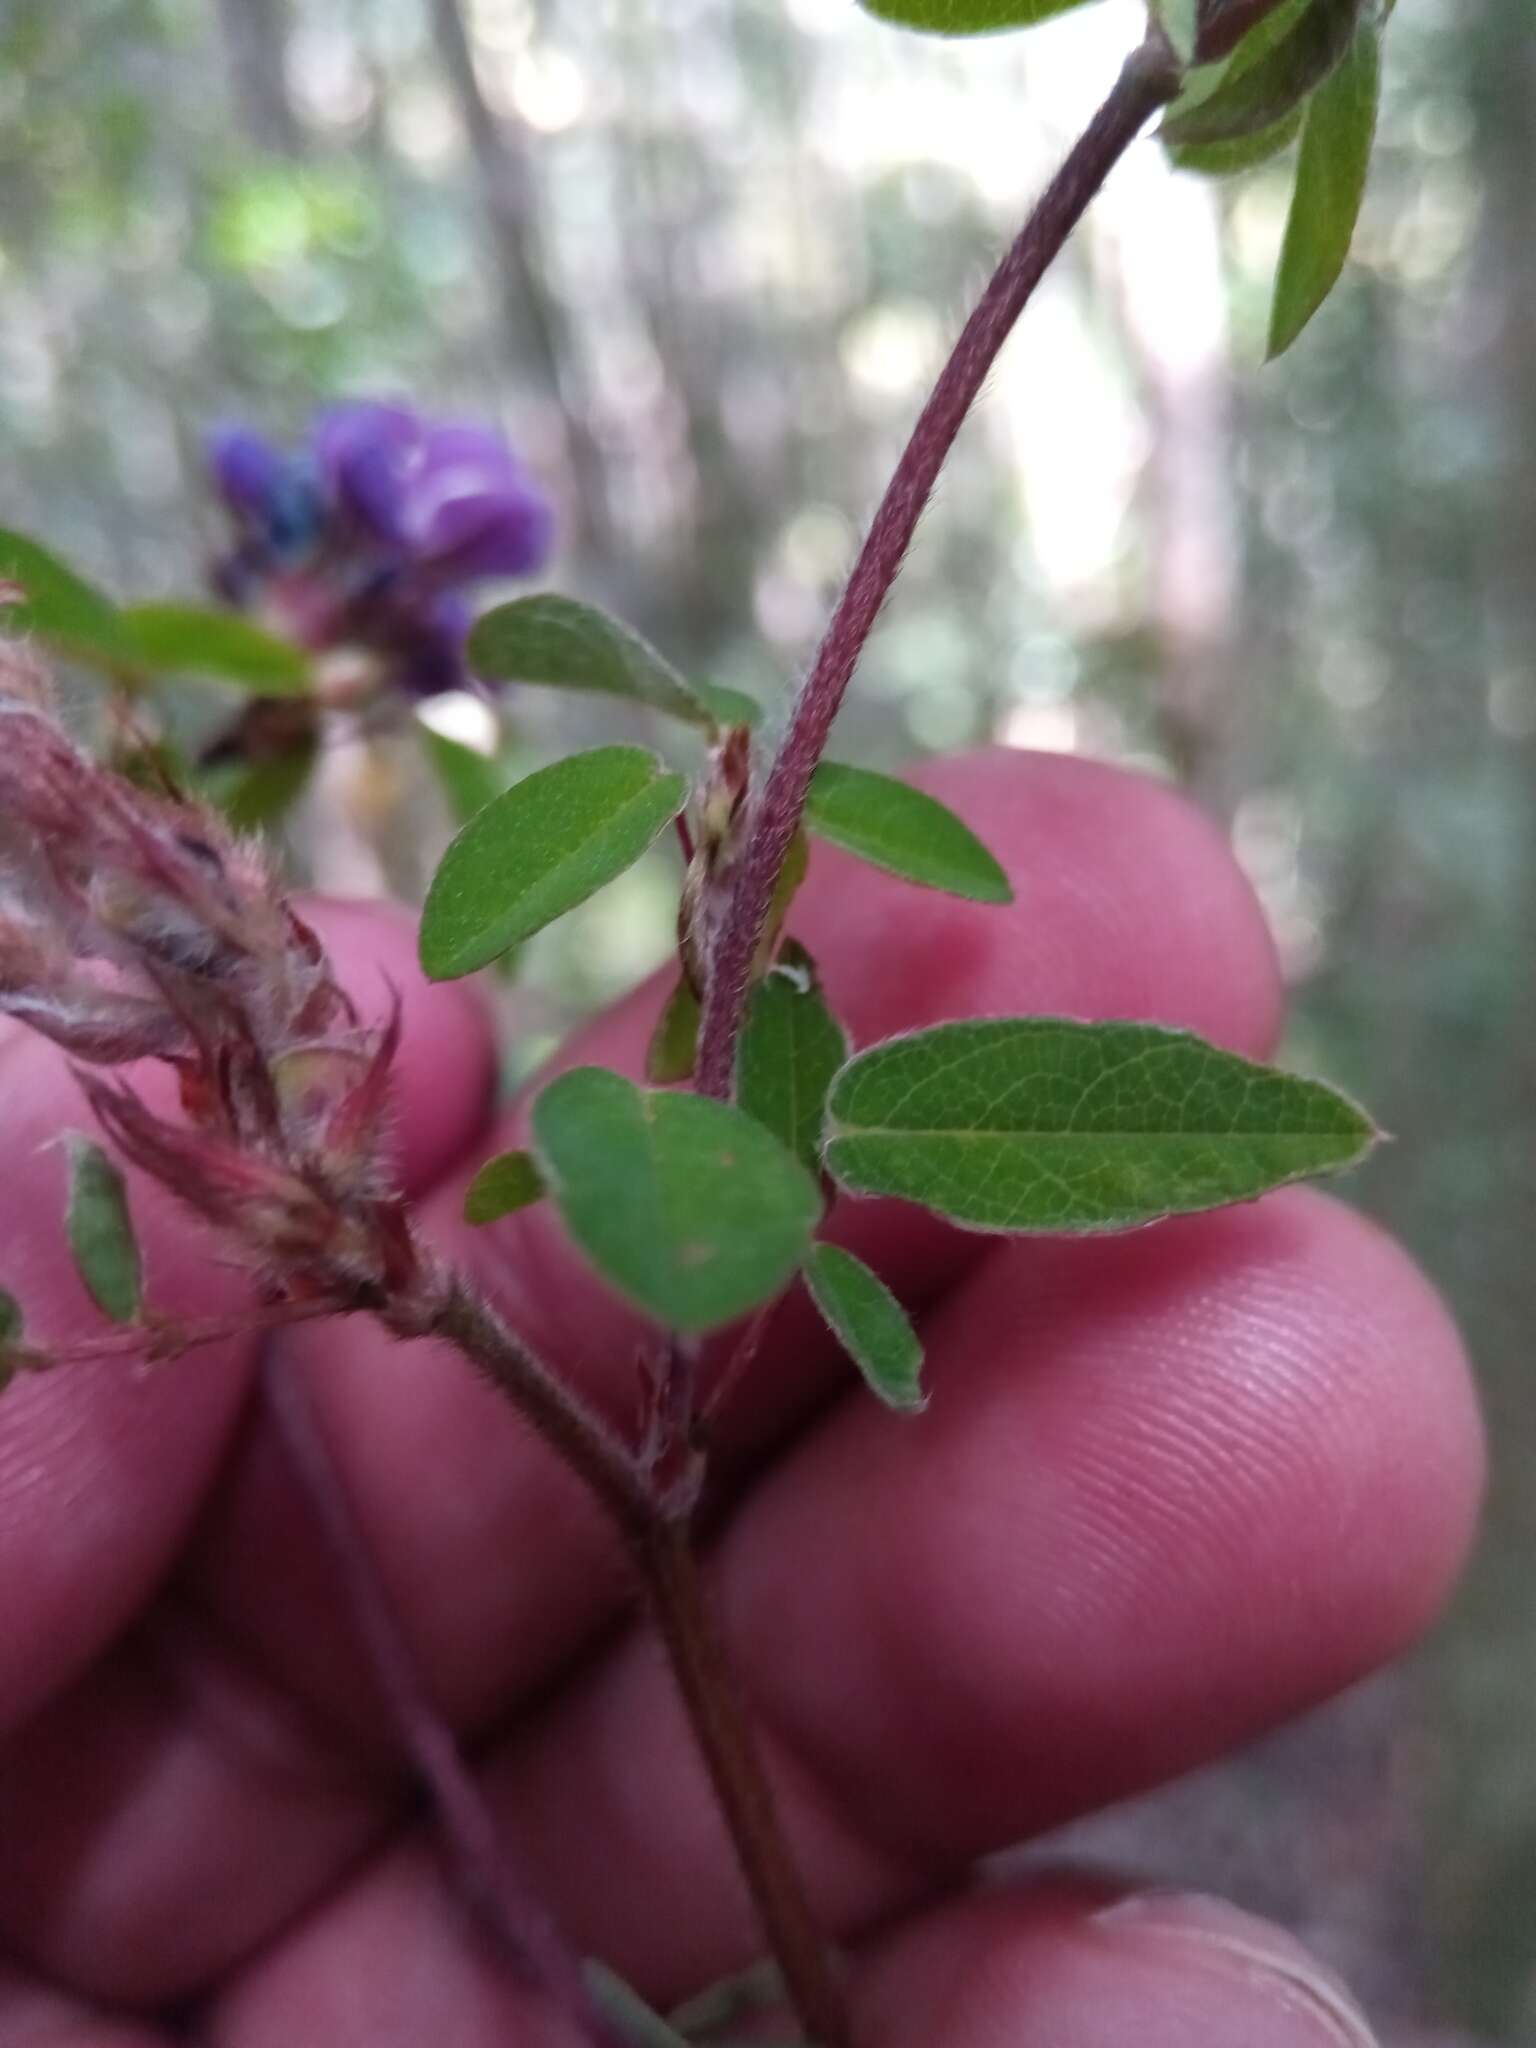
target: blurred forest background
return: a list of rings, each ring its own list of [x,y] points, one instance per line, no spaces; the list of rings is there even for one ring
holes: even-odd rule
[[[1483,1372],[1498,1470],[1488,1536],[1451,1622],[1414,1666],[1232,1766],[1068,1840],[1172,1879],[1221,1885],[1301,1926],[1409,2038],[1536,2042],[1536,1390],[1529,1371],[1536,1263],[1536,32],[1520,0],[1404,0],[1390,27],[1385,124],[1354,262],[1340,292],[1290,358],[1259,369],[1266,300],[1287,192],[1284,166],[1219,187],[1171,173],[1152,140],[1135,150],[1026,320],[963,443],[862,674],[839,750],[877,763],[983,740],[1095,752],[1178,774],[1222,816],[1268,908],[1296,996],[1293,1056],[1361,1093],[1398,1140],[1355,1191],[1405,1236],[1455,1302]],[[202,430],[231,416],[291,436],[324,397],[376,393],[499,418],[562,506],[556,586],[618,610],[692,671],[778,698],[810,649],[861,527],[968,296],[1139,28],[1133,7],[1111,0],[1021,39],[951,46],[903,36],[829,0],[0,0],[0,472],[5,514],[123,596],[196,595],[216,528],[201,473]],[[413,888],[445,826],[402,751],[332,764],[299,844],[330,884]],[[630,979],[667,947],[664,890],[644,868],[536,948],[510,1010],[524,1064],[569,1014]],[[551,698],[511,709],[520,750],[535,756],[584,728]]]

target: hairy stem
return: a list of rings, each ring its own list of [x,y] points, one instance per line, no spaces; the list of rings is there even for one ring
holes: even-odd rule
[[[649,1532],[636,1551],[658,1625],[739,1861],[797,2015],[816,2048],[846,2048],[850,2038],[846,2010],[820,1929],[811,1911],[798,1870],[785,1841],[749,1719],[710,1612],[688,1528],[682,1523],[664,1520]]]
[[[300,1374],[278,1355],[263,1361],[261,1392],[329,1552],[376,1686],[436,1815],[455,1891],[501,1964],[562,2007],[588,2048],[624,2048],[624,2039],[599,2010],[583,1976],[580,1959],[564,1939],[553,1916],[498,1839],[493,1819],[451,1730],[428,1693]]]
[[[696,1084],[700,1092],[724,1100],[731,1095],[736,1047],[754,961],[778,878],[803,812],[809,786],[855,666],[897,574],[949,450],[997,355],[1037,285],[1115,165],[1154,113],[1177,94],[1179,67],[1162,31],[1155,27],[1124,65],[1117,82],[1046,190],[962,330],[885,492],[837,609],[795,702],[787,730],[758,801],[709,970],[700,1036]]]
[[[531,1352],[487,1303],[458,1275],[448,1278],[425,1326],[403,1327],[401,1335],[435,1334],[451,1342],[506,1395],[577,1476],[583,1480],[631,1543],[645,1535],[660,1512],[643,1466],[594,1411]]]
[[[786,1842],[750,1725],[706,1603],[686,1518],[672,1511],[644,1463],[617,1440],[598,1416],[539,1361],[460,1277],[448,1274],[438,1283],[436,1302],[426,1314],[405,1310],[390,1324],[406,1335],[435,1334],[451,1342],[504,1393],[591,1490],[616,1524],[637,1566],[737,1856],[798,2016],[817,2048],[847,2048],[847,2021],[825,1947]]]

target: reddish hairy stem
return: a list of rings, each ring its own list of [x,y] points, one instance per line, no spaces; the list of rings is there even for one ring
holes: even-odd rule
[[[433,1334],[450,1341],[510,1399],[540,1434],[586,1484],[629,1540],[642,1538],[661,1512],[641,1463],[595,1413],[520,1342],[496,1312],[455,1274],[445,1283],[441,1299],[421,1322],[404,1315],[399,1334]]]
[[[424,1326],[454,1344],[509,1397],[596,1495],[620,1530],[640,1573],[674,1674],[744,1875],[799,2018],[818,2048],[847,2048],[847,2019],[820,1933],[783,1835],[752,1730],[706,1604],[687,1518],[670,1512],[645,1467],[572,1392],[558,1381],[456,1275],[442,1282],[441,1301],[427,1314],[413,1316],[408,1306],[398,1319],[403,1333],[418,1334]]]
[[[711,1613],[687,1525],[667,1520],[652,1528],[636,1552],[667,1653],[734,1848],[798,2018],[817,2048],[847,2048],[851,2038],[845,2005],[820,1929],[810,1908],[799,1873],[784,1838],[753,1731]]]
[[[434,1805],[455,1890],[501,1962],[524,1982],[540,1990],[564,2010],[590,2048],[624,2048],[624,2039],[596,2006],[583,1976],[579,1958],[565,1941],[553,1916],[498,1839],[492,1817],[451,1730],[427,1692],[301,1376],[277,1356],[264,1361],[261,1389],[336,1568],[374,1680],[419,1779]]]
[[[795,702],[788,728],[760,796],[710,965],[700,1036],[696,1083],[698,1091],[725,1101],[732,1092],[736,1046],[754,962],[778,878],[802,815],[811,779],[860,654],[888,595],[954,439],[1005,341],[1037,285],[1117,162],[1154,113],[1176,95],[1181,80],[1177,61],[1157,27],[1127,61],[1110,93],[1042,196],[962,330],[886,490],[838,607]]]

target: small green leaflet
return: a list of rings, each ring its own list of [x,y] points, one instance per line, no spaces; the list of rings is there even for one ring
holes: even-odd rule
[[[1194,61],[1198,28],[1199,0],[1154,0],[1153,9],[1182,67],[1189,67]]]
[[[477,1171],[465,1193],[463,1212],[465,1221],[473,1225],[487,1224],[540,1200],[546,1191],[535,1160],[525,1151],[513,1150],[491,1159]]]
[[[116,607],[46,548],[22,534],[0,528],[0,581],[21,586],[22,601],[0,607],[0,629],[12,634],[34,633],[60,652],[80,660],[113,668],[132,661],[133,653]]]
[[[885,1404],[904,1412],[919,1412],[926,1404],[921,1382],[923,1355],[921,1343],[899,1302],[884,1284],[862,1261],[834,1245],[819,1243],[813,1246],[804,1267],[807,1286],[819,1310],[873,1391]]]
[[[762,1125],[739,1109],[697,1096],[643,1089],[605,1069],[583,1067],[558,1078],[537,1098],[532,1117],[534,1148],[550,1192],[573,1239],[608,1283],[665,1327],[691,1334],[724,1325],[777,1296],[800,1265],[822,1208],[817,1182]]]
[[[974,1229],[1002,1232],[1113,1231],[1252,1198],[1276,1186],[1350,1166],[1368,1152],[1377,1134],[1360,1109],[1323,1084],[1263,1067],[1187,1034],[1138,1023],[1089,1024],[1047,1018],[958,1022],[888,1041],[852,1059],[831,1088],[825,1165],[836,1181],[856,1193],[904,1197]]]
[[[213,677],[239,685],[257,695],[307,695],[310,685],[309,660],[302,650],[237,614],[172,603],[152,603],[125,609],[119,616],[136,662],[150,672]]]
[[[648,1047],[645,1072],[647,1080],[659,1086],[688,1080],[694,1071],[701,1014],[699,998],[685,975],[680,975],[659,1017]]]
[[[1012,889],[999,863],[960,819],[937,800],[901,781],[860,768],[824,762],[815,770],[804,816],[813,833],[878,867],[913,882],[975,901],[998,904],[1012,902]]]
[[[679,2033],[649,2007],[623,1978],[595,1959],[587,1959],[582,1966],[582,1972],[593,2000],[632,2048],[691,2048],[688,2038]]]
[[[272,830],[293,809],[307,788],[319,760],[318,736],[310,733],[278,754],[245,762],[225,763],[204,772],[200,779],[205,792],[234,826],[243,831]]]
[[[687,783],[681,774],[663,772],[657,759],[644,749],[612,745],[573,756],[528,776],[485,806],[453,839],[430,886],[420,925],[420,956],[424,971],[435,980],[469,974],[564,914],[634,863],[684,803]]]
[[[1164,121],[1178,121],[1194,107],[1208,101],[1222,86],[1228,86],[1262,59],[1288,34],[1314,0],[1283,0],[1246,30],[1226,55],[1194,66],[1186,75],[1182,91],[1169,110]],[[1207,25],[1205,40],[1211,41],[1211,24]]]
[[[142,1310],[142,1266],[121,1171],[100,1146],[79,1134],[65,1135],[69,1174],[66,1236],[76,1268],[89,1293],[104,1313],[116,1322],[136,1322]]]
[[[1363,22],[1345,59],[1312,97],[1303,127],[1296,181],[1278,269],[1268,343],[1270,360],[1291,346],[1329,295],[1344,267],[1363,199],[1375,133],[1380,93],[1380,36],[1373,23]]]
[[[1083,4],[1083,0],[861,0],[867,11],[890,22],[943,35],[965,35],[1026,28]]]
[[[22,1336],[24,1329],[24,1316],[19,1302],[7,1291],[0,1288],[0,1352]]]
[[[1170,149],[1171,159],[1177,168],[1217,177],[1238,175],[1269,161],[1289,147],[1300,133],[1305,109],[1299,106],[1271,127],[1230,141],[1176,146]]]
[[[755,698],[740,690],[712,683],[694,683],[689,686],[711,713],[718,726],[725,729],[740,726],[755,728],[762,717],[762,708]]]
[[[741,1107],[765,1126],[814,1173],[819,1170],[826,1098],[832,1080],[847,1058],[846,1036],[821,995],[812,963],[801,947],[785,946],[778,965],[754,988],[738,1051],[736,1095]]]
[[[1295,19],[1285,10],[1263,22],[1240,44],[1215,88],[1198,96],[1187,94],[1170,110],[1159,133],[1169,147],[1229,142],[1273,128],[1327,79],[1350,48],[1362,0],[1312,0]],[[1249,60],[1254,43],[1263,53]]]
[[[629,699],[711,731],[718,723],[715,707],[634,630],[594,608],[555,594],[543,593],[515,600],[486,612],[470,631],[467,652],[470,668],[487,679],[592,691]]]
[[[427,758],[458,825],[465,825],[508,786],[499,761],[421,723],[419,729]]]

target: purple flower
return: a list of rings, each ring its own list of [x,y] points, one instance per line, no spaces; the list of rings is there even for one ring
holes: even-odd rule
[[[290,455],[238,425],[219,429],[208,440],[209,471],[236,530],[231,548],[213,565],[214,586],[229,603],[261,612],[308,647],[364,649],[380,658],[387,682],[414,697],[432,695],[468,682],[462,651],[469,617],[457,594],[483,580],[532,574],[543,566],[553,542],[553,513],[548,501],[497,431],[472,422],[428,420],[405,406],[361,401],[330,408],[315,417],[306,448]]]

